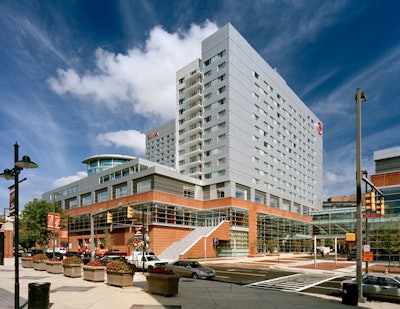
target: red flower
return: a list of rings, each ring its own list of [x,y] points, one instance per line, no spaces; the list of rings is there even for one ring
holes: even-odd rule
[[[104,265],[100,262],[102,261],[97,260],[93,260],[86,264],[88,266],[102,266]]]
[[[175,272],[174,271],[170,269],[160,268],[152,268],[154,269],[149,269],[148,273],[153,273],[169,275],[175,275]]]

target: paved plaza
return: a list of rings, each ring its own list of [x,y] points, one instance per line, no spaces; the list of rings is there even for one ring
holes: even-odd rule
[[[197,280],[189,278],[180,278],[179,293],[173,297],[165,297],[151,294],[146,291],[146,279],[141,272],[135,273],[132,287],[120,288],[109,286],[105,283],[95,283],[86,281],[81,278],[70,278],[60,274],[50,274],[44,271],[37,271],[33,269],[21,267],[19,272],[20,292],[20,308],[27,308],[28,296],[28,283],[50,282],[50,291],[49,296],[51,309],[93,308],[100,309],[106,308],[131,309],[157,309],[166,308],[170,309],[219,308],[233,309],[238,308],[267,308],[282,309],[299,308],[310,309],[317,308],[332,309],[358,307],[341,304],[341,299],[325,296],[306,295],[303,293],[276,291],[209,280]],[[14,308],[14,259],[5,259],[5,265],[0,267],[0,308]],[[359,308],[391,309],[400,308],[399,304],[374,301],[359,304]],[[296,270],[313,262],[309,260],[303,261],[287,261],[282,260],[279,264],[275,263],[274,267]],[[207,261],[208,265],[226,263],[254,263],[258,265],[263,262],[265,258],[241,259],[229,260],[215,260]],[[336,272],[354,274],[354,265],[340,269]],[[305,273],[327,273],[325,269],[306,269]],[[333,275],[337,270],[329,270]]]

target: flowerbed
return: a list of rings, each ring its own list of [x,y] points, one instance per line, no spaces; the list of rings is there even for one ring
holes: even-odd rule
[[[87,281],[96,282],[104,282],[105,272],[106,267],[102,265],[102,263],[98,260],[95,260],[91,261],[82,267],[83,271],[83,279]]]

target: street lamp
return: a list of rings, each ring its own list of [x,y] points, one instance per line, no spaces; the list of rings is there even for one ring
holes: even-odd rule
[[[364,303],[362,284],[362,195],[361,184],[362,180],[361,159],[362,154],[361,149],[361,103],[366,101],[366,96],[364,92],[361,92],[361,88],[357,88],[355,97],[356,103],[356,197],[357,203],[356,226],[356,252],[357,256],[356,271],[356,277],[358,288],[358,300]]]
[[[15,309],[19,309],[19,258],[18,254],[19,236],[19,175],[21,171],[25,168],[37,168],[38,166],[36,163],[32,162],[28,156],[23,156],[20,161],[18,152],[19,146],[16,142],[14,145],[14,167],[11,169],[5,169],[3,173],[0,174],[0,178],[5,178],[6,180],[10,180],[14,179],[14,211],[15,209],[14,220],[15,223],[14,228],[14,247],[15,269],[15,286],[14,301]]]

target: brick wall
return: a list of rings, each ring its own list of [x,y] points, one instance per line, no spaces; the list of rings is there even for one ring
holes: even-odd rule
[[[394,172],[390,173],[374,175],[371,176],[371,181],[375,186],[380,187],[391,186],[400,184],[400,172]]]

